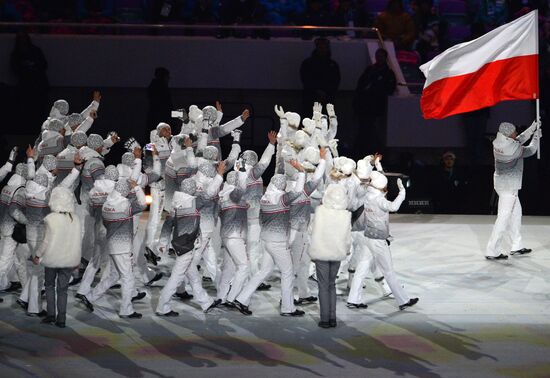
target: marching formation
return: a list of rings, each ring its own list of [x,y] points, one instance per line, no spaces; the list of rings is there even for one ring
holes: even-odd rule
[[[114,131],[105,138],[89,132],[97,115],[102,95],[95,91],[92,103],[80,113],[69,113],[69,104],[63,100],[56,100],[35,144],[26,149],[27,161],[16,164],[17,148],[13,148],[8,161],[0,170],[0,180],[16,169],[1,192],[0,215],[1,246],[0,254],[0,290],[10,292],[22,291],[17,302],[29,315],[43,317],[42,322],[65,326],[68,285],[78,285],[76,299],[90,311],[94,311],[94,304],[108,291],[120,285],[119,317],[133,319],[142,317],[132,305],[146,296],[143,287],[164,283],[154,312],[158,316],[178,316],[171,306],[175,300],[194,301],[207,313],[217,306],[252,316],[254,292],[272,289],[267,282],[278,268],[281,286],[280,316],[299,317],[306,313],[300,309],[318,301],[307,283],[311,278],[318,281],[322,327],[336,327],[336,300],[335,281],[338,274],[348,276],[349,293],[347,307],[365,310],[364,286],[366,278],[371,277],[383,296],[393,295],[400,310],[416,304],[419,298],[410,298],[394,273],[390,250],[389,212],[397,211],[405,198],[405,188],[398,179],[399,195],[392,201],[386,199],[388,181],[381,165],[382,156],[374,153],[357,162],[338,154],[336,135],[338,124],[334,106],[315,104],[311,119],[275,106],[281,129],[267,133],[267,145],[260,157],[252,150],[241,151],[239,128],[247,121],[250,111],[244,110],[241,116],[224,123],[221,104],[200,108],[194,105],[178,114],[183,126],[177,135],[167,123],[160,123],[150,134],[150,140],[143,146],[132,137],[123,144],[126,150],[118,164],[105,166],[104,157],[120,139]],[[231,150],[225,158],[219,142],[223,137],[232,138]],[[141,213],[148,207],[145,192],[148,186],[152,198],[146,223],[140,221]],[[263,176],[273,159],[275,163],[275,173],[264,188]],[[208,280],[215,286],[215,296],[203,286]],[[45,287],[47,310],[43,310],[42,297]],[[25,242],[28,248],[17,248]]]

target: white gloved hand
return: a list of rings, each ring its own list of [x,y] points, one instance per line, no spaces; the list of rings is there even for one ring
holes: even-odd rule
[[[232,131],[231,130],[231,135],[234,143],[238,143],[240,142],[240,138],[242,133],[242,130],[237,129]]]
[[[327,104],[326,109],[327,109],[327,113],[330,118],[335,117],[336,117],[335,111],[334,109],[334,105],[332,104]]]
[[[285,117],[285,113],[283,108],[282,107],[282,106],[275,105],[274,109],[276,114],[277,114],[280,119],[284,119]]]
[[[538,138],[539,139],[543,138],[542,137],[542,128],[538,128],[534,133],[534,137]]]
[[[322,113],[317,111],[314,111],[313,113],[312,120],[316,122],[316,123],[321,121],[322,115]]]
[[[14,162],[17,156],[18,151],[18,147],[16,146],[14,146],[10,152],[9,157],[9,161]]]
[[[373,155],[369,155],[363,158],[363,160],[368,164],[372,164],[373,160],[374,160],[374,156]]]
[[[322,104],[318,102],[315,102],[313,106],[313,112],[315,115],[315,112],[322,113]]]
[[[404,192],[405,190],[405,188],[402,182],[402,180],[403,179],[399,178],[397,180],[397,185],[399,189],[400,192]]]

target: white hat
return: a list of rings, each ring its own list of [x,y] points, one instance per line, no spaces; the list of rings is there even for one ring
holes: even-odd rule
[[[359,178],[363,180],[367,179],[369,178],[372,171],[369,166],[371,164],[365,160],[362,159],[357,162],[357,166],[356,173]]]
[[[296,128],[298,128],[300,124],[300,120],[301,118],[299,114],[298,113],[290,112],[286,112],[285,114],[285,118],[287,119],[289,126]]]
[[[499,125],[499,132],[504,135],[504,136],[509,137],[516,131],[516,127],[511,123],[507,122],[504,122]]]
[[[376,188],[377,189],[382,190],[387,187],[388,181],[385,175],[377,171],[373,171],[370,176],[371,180],[370,185]]]
[[[72,213],[75,209],[75,201],[74,194],[68,189],[62,186],[56,186],[52,191],[49,202],[49,206],[51,211],[56,212],[67,212]]]

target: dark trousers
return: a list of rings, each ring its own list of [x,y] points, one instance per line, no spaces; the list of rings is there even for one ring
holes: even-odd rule
[[[330,320],[336,320],[336,292],[335,283],[341,262],[339,261],[315,261],[319,293],[320,317],[322,322],[327,322]]]
[[[56,317],[56,304],[57,306],[57,316],[56,321],[59,322],[64,323],[66,319],[67,297],[67,291],[71,274],[74,268],[51,268],[45,267],[45,289],[47,304],[47,315],[50,317]],[[57,295],[57,302],[56,299],[56,293]]]

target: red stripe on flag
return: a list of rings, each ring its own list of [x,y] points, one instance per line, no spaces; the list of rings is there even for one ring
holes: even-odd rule
[[[528,55],[490,62],[477,71],[469,74],[445,78],[434,82],[424,89],[421,99],[421,108],[425,119],[435,118],[440,119],[456,114],[468,112],[491,106],[501,101],[510,100],[527,100],[539,97],[538,72],[538,55]]]

